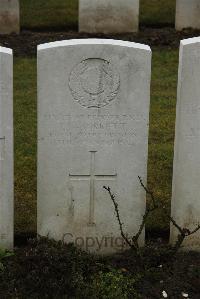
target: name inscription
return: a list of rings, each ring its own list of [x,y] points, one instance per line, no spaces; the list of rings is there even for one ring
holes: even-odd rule
[[[57,143],[69,144],[73,145],[80,144],[104,145],[121,144],[130,145],[134,145],[138,143],[144,136],[140,135],[139,130],[143,128],[145,121],[145,117],[142,115],[129,115],[131,114],[119,115],[68,115],[57,113],[55,114],[47,114],[43,116],[46,120],[46,124],[48,124],[48,132],[45,136],[41,136],[40,140],[50,140]]]

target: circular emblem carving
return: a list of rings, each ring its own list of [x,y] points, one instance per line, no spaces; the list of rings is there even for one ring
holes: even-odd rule
[[[96,58],[91,58],[83,61],[76,66],[72,71],[70,75],[69,82],[69,86],[72,94],[74,98],[78,103],[84,107],[89,108],[99,108],[108,105],[115,98],[118,93],[120,84],[120,78],[114,66],[109,62],[105,60]]]

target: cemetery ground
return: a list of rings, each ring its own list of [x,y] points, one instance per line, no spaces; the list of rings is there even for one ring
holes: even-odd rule
[[[134,252],[130,251],[105,258],[93,256],[77,249],[71,245],[66,245],[43,238],[37,241],[31,238],[36,238],[36,168],[37,112],[36,59],[36,45],[46,42],[74,38],[86,38],[95,36],[84,34],[80,35],[73,30],[77,28],[77,1],[71,0],[66,1],[56,0],[46,1],[42,0],[35,16],[31,18],[33,7],[37,1],[22,0],[22,32],[19,36],[13,35],[0,37],[0,45],[13,48],[15,54],[14,63],[14,122],[15,144],[15,224],[16,248],[13,256],[0,250],[0,298],[138,298],[146,299],[153,298],[164,298],[163,291],[167,293],[169,298],[184,298],[188,293],[188,298],[197,299],[200,293],[200,253],[179,251],[176,255],[171,255],[171,250],[167,245],[169,233],[169,222],[165,214],[158,210],[151,216],[146,225],[147,241],[147,246],[141,250],[142,260],[139,264]],[[195,36],[200,36],[200,32],[188,30],[178,33],[171,27],[156,28],[144,27],[140,33],[110,36],[106,37],[140,42],[151,46],[153,51],[151,94],[150,124],[148,170],[148,187],[153,191],[156,198],[164,203],[170,212],[175,116],[178,61],[178,48],[180,39]],[[142,24],[156,27],[173,24],[174,5],[175,1],[168,1],[164,12],[160,13],[162,5],[167,1],[159,0],[150,1],[142,0]],[[56,13],[47,7],[47,2],[55,6]],[[60,30],[66,26],[74,31],[68,32]],[[68,18],[62,14],[66,7]],[[54,33],[52,27],[58,31]],[[149,8],[152,13],[148,15]],[[94,37],[105,37],[100,35]]]
[[[72,33],[33,33],[16,36],[1,37],[2,44],[15,49],[16,56],[14,63],[14,111],[15,133],[15,234],[22,236],[28,234],[34,235],[36,231],[36,167],[37,111],[36,100],[37,96],[36,77],[36,45],[41,43],[50,41],[80,37],[80,34]],[[191,36],[192,32],[188,31],[181,34],[177,35],[169,30],[160,31],[152,30],[145,33],[143,32],[136,36],[132,35],[108,36],[111,38],[117,38],[131,40],[148,44],[153,46],[152,76],[151,89],[150,133],[149,140],[148,177],[148,185],[150,189],[154,191],[156,197],[164,202],[170,207],[173,155],[174,134],[177,80],[178,60],[178,48],[179,40],[184,36]],[[157,222],[154,221],[154,214],[151,220],[147,224],[147,230],[161,231],[168,235],[169,225],[167,218],[162,213],[158,212],[156,216]],[[158,39],[160,44],[164,43],[162,46],[157,47]],[[171,39],[174,43],[171,47]],[[81,36],[88,37],[85,34]]]
[[[38,241],[32,240],[27,243],[27,239],[36,236],[36,151],[37,129],[37,107],[36,100],[37,96],[36,79],[36,44],[61,39],[77,38],[78,34],[74,32],[65,33],[46,32],[40,33],[22,32],[21,36],[2,36],[1,45],[12,47],[15,51],[16,55],[14,62],[14,118],[15,140],[15,232],[17,248],[14,255],[6,257],[2,252],[0,278],[1,282],[0,291],[0,298],[39,298],[43,297],[50,298],[162,298],[162,292],[166,291],[170,298],[183,298],[183,294],[189,293],[189,298],[199,298],[200,272],[200,264],[199,253],[184,253],[180,252],[174,256],[170,254],[170,248],[166,247],[169,233],[169,222],[164,213],[159,210],[152,214],[146,225],[147,239],[147,246],[142,252],[142,264],[138,264],[134,254],[129,251],[126,253],[107,258],[96,257],[80,251],[70,245],[66,245],[45,239]],[[171,28],[153,29],[146,28],[140,34],[133,35],[107,36],[107,37],[131,40],[148,44],[153,48],[151,95],[150,125],[148,171],[148,185],[159,201],[163,201],[170,211],[175,116],[179,39],[200,34],[189,30],[177,34]],[[109,200],[107,204],[113,204]]]
[[[148,244],[144,250],[141,250],[142,259],[142,263],[138,263],[138,260],[133,252],[128,251],[122,254],[108,257],[97,257],[79,250],[72,245],[65,245],[60,242],[51,241],[44,238],[39,240],[30,240],[28,246],[15,250],[15,255],[2,259],[0,251],[0,298],[15,298],[77,298],[86,299],[91,298],[114,299],[118,298],[123,299],[154,299],[167,298],[162,295],[166,293],[169,298],[177,299],[182,298],[187,298],[198,299],[200,290],[199,269],[200,269],[199,254],[194,252],[188,253],[181,252],[174,257],[161,243]]]

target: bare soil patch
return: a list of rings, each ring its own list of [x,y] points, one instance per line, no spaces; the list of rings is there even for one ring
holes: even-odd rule
[[[142,259],[142,263],[138,263],[136,257],[132,251],[129,251],[108,257],[102,257],[94,256],[78,249],[72,245],[65,245],[61,242],[56,242],[43,238],[37,241],[36,239],[30,241],[26,247],[16,249],[14,255],[2,260],[3,267],[0,271],[0,298],[97,298],[119,298],[114,296],[112,292],[123,282],[122,289],[125,285],[124,293],[128,294],[126,298],[158,299],[163,298],[162,293],[164,291],[168,294],[168,298],[175,299],[184,298],[182,294],[188,294],[188,298],[193,299],[198,299],[200,294],[200,253],[190,252],[180,252],[175,256],[171,256],[171,249],[158,241],[153,243],[148,243],[146,247],[141,250]]]
[[[190,29],[179,32],[177,32],[172,28],[168,27],[162,28],[151,28],[145,27],[140,29],[140,33],[131,34],[133,33],[123,34],[108,35],[100,34],[93,34],[79,33],[75,31],[61,32],[44,32],[22,31],[20,35],[4,35],[0,36],[0,45],[2,46],[9,47],[13,49],[16,56],[36,56],[37,45],[41,44],[55,41],[72,39],[85,38],[101,38],[118,39],[135,42],[146,44],[152,47],[159,47],[178,48],[181,39],[183,39],[198,36],[200,35],[200,31],[196,30],[190,30]]]

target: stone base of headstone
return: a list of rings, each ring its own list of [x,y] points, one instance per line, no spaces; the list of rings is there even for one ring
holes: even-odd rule
[[[0,0],[0,34],[6,34],[17,33],[17,35],[20,31],[20,21],[19,4],[19,0]]]
[[[176,26],[175,24],[176,30],[178,30],[179,31],[185,28],[187,28],[200,29],[200,1],[198,0],[177,0],[176,5]]]
[[[134,32],[138,32],[139,18],[139,0],[92,0],[79,0],[79,32],[96,33],[113,33]]]

